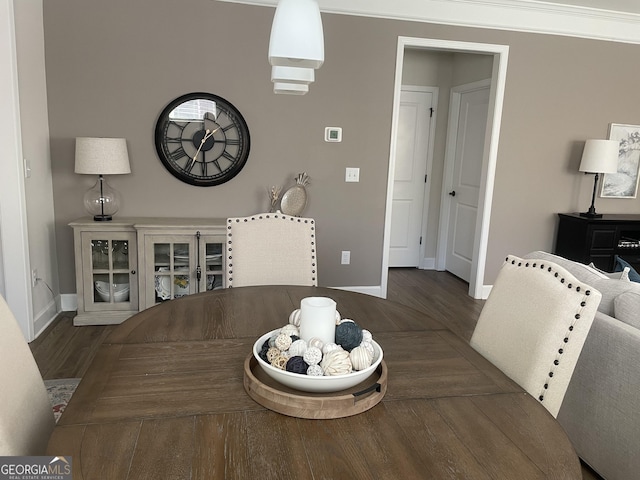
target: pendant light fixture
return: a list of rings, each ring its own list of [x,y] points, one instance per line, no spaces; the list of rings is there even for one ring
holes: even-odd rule
[[[272,66],[272,79],[275,93],[284,93],[303,94],[308,91],[308,85],[315,80],[314,70],[320,67],[324,61],[324,42],[322,21],[318,4],[316,0],[280,0],[276,9],[273,20],[269,46],[269,61]],[[282,88],[283,85],[302,85],[290,88]]]

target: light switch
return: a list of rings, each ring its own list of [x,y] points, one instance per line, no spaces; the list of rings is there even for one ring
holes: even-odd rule
[[[346,169],[345,182],[359,182],[359,177],[360,169],[358,168],[347,167]]]

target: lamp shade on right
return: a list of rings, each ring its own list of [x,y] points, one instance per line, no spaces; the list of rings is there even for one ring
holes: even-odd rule
[[[618,167],[618,160],[619,142],[615,140],[591,139],[586,140],[579,169],[579,171],[589,173],[617,173]]]

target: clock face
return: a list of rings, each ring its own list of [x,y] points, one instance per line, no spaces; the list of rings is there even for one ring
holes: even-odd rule
[[[246,163],[250,148],[250,137],[246,122],[238,110],[224,98],[208,93],[190,93],[182,96],[174,100],[163,110],[158,119],[155,131],[155,141],[156,149],[161,161],[170,173],[184,182],[198,186],[214,186],[228,181],[239,173]]]

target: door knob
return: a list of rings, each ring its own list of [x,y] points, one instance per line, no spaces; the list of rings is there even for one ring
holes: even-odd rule
[[[449,192],[449,195],[455,197],[456,195],[455,189],[454,191]]]

